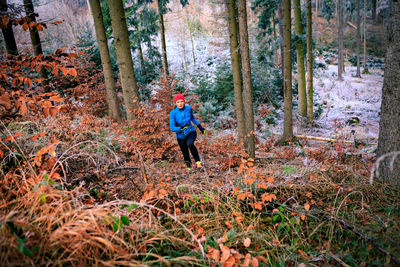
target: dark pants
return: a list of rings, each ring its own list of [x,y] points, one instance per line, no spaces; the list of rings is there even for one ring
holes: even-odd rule
[[[190,168],[192,163],[189,154],[189,149],[195,161],[200,161],[200,159],[197,148],[195,147],[194,143],[196,139],[197,135],[196,131],[192,131],[184,138],[186,139],[177,139],[178,141],[179,146],[183,154],[184,160],[188,168],[189,167]]]

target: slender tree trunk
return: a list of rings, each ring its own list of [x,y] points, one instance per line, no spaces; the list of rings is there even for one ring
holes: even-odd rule
[[[132,120],[134,116],[133,110],[137,108],[139,101],[139,96],[137,83],[134,70],[129,40],[129,37],[124,10],[122,0],[108,0],[111,20],[114,38],[114,42],[120,74],[125,106],[128,120]]]
[[[242,90],[241,67],[240,63],[241,57],[239,52],[238,37],[239,34],[237,30],[237,10],[235,0],[227,0],[228,18],[229,34],[230,44],[231,62],[232,68],[234,88],[235,104],[235,108],[237,120],[237,128],[238,132],[239,142],[244,142],[245,130],[245,125],[244,112]]]
[[[298,111],[301,116],[306,117],[307,115],[307,107],[306,84],[305,76],[304,55],[304,43],[302,39],[303,37],[303,33],[301,17],[301,11],[300,0],[294,0],[295,27],[297,38],[296,44],[297,60],[297,67],[298,71],[297,75],[298,85]]]
[[[34,54],[37,55],[42,54],[42,48],[39,33],[35,26],[34,28],[30,29],[29,29],[31,41],[32,43]],[[36,22],[32,0],[23,0],[24,4],[24,6],[27,17],[29,17],[31,22]]]
[[[373,23],[376,23],[377,18],[376,17],[377,0],[372,0],[372,19]]]
[[[278,10],[279,26],[279,32],[281,40],[280,51],[281,49],[281,67],[282,77],[286,77],[284,75],[285,68],[284,63],[284,40],[283,42],[284,37],[284,33],[283,10],[283,4],[282,0],[280,0],[280,2],[278,6]],[[281,89],[281,94],[283,97],[284,93],[284,84]]]
[[[343,77],[342,75],[344,66],[343,49],[343,4],[342,0],[338,0],[338,21],[339,19],[338,28],[338,79],[339,81],[343,81]]]
[[[307,118],[308,126],[312,128],[313,120],[313,60],[312,37],[312,0],[307,0]]]
[[[360,8],[361,10],[360,4],[360,0],[357,0],[357,31],[356,35],[357,57],[357,66],[356,77],[361,77],[360,66],[361,45],[361,23]]]
[[[196,63],[195,50],[195,48],[193,34],[194,33],[190,32],[190,37],[192,52],[193,64],[195,67]]]
[[[43,54],[39,32],[35,27],[32,28],[29,28],[31,42],[32,44],[34,55],[37,56],[41,54]],[[36,22],[33,3],[32,4],[32,0],[24,0],[24,6],[27,17],[29,17],[31,21],[32,22]],[[50,91],[52,89],[48,87],[46,70],[45,68],[41,68],[39,73],[40,77],[44,79],[43,84],[46,90],[46,91]]]
[[[283,0],[283,10],[284,32],[283,36],[284,48],[284,63],[285,67],[284,76],[284,123],[283,140],[293,139],[292,111],[292,87],[291,50],[291,0]]]
[[[382,94],[381,117],[379,127],[379,135],[377,153],[376,158],[387,156],[380,164],[379,173],[375,172],[376,179],[400,187],[400,111],[400,50],[400,1],[391,1],[389,20],[387,30],[387,47],[385,61],[384,81],[383,85]],[[395,155],[387,154],[391,153]]]
[[[141,45],[141,41],[139,41],[138,44],[138,49],[137,47],[138,51],[139,58],[141,69],[141,74],[142,76],[146,76],[147,75],[145,62],[142,49]]]
[[[2,32],[4,39],[7,53],[13,55],[18,55],[18,50],[13,31],[12,27],[12,23],[10,20],[7,25],[7,27],[2,27]],[[0,0],[0,12],[6,16],[8,16],[8,8],[7,1],[5,0]]]
[[[99,48],[103,71],[106,90],[108,109],[109,115],[112,120],[117,121],[121,121],[121,114],[119,108],[118,102],[114,80],[111,60],[110,58],[108,45],[105,30],[101,8],[99,0],[90,0],[90,6],[92,10],[92,15],[94,20],[94,24]]]
[[[318,0],[316,0],[316,16],[318,19]]]
[[[277,38],[276,27],[275,17],[274,16],[272,20],[273,22],[273,32],[274,40],[275,44],[277,42]],[[279,58],[279,53],[280,52],[276,51],[275,52],[274,62],[275,66],[278,66]]]
[[[255,159],[255,146],[254,123],[253,101],[252,92],[251,71],[249,45],[248,36],[247,15],[247,11],[246,0],[239,0],[238,3],[239,30],[240,40],[240,45],[242,65],[243,89],[243,102],[244,106],[246,134],[245,137],[245,149],[249,157]]]
[[[161,3],[161,0],[157,0],[157,4],[159,17],[160,31],[161,38],[162,52],[162,58],[164,73],[167,77],[169,75],[168,64],[166,49],[165,30],[164,21]]]
[[[364,50],[363,54],[364,58],[363,63],[363,71],[364,73],[368,73],[367,64],[367,51],[366,47],[367,37],[367,32],[366,15],[367,11],[366,4],[366,0],[364,0],[364,15],[363,19],[364,25],[363,23],[364,29],[364,35],[363,50]]]

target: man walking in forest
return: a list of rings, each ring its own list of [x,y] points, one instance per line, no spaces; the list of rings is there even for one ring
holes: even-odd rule
[[[202,164],[199,156],[198,151],[194,144],[197,136],[197,133],[191,122],[193,122],[198,128],[203,135],[205,132],[205,130],[200,124],[194,116],[193,111],[191,107],[185,104],[185,100],[182,94],[178,93],[174,98],[174,102],[177,107],[171,111],[169,116],[170,120],[170,127],[171,131],[176,133],[178,143],[181,150],[183,154],[184,161],[186,164],[188,171],[190,171],[192,165],[189,153],[189,149],[195,161],[196,167],[198,170],[202,168]]]

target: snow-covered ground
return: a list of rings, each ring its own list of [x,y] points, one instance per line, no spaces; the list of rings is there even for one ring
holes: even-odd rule
[[[297,111],[295,108],[293,119],[294,126],[293,130],[295,135],[304,135],[328,138],[334,138],[343,137],[348,140],[352,140],[352,131],[356,140],[371,143],[377,143],[379,124],[379,116],[381,100],[381,95],[383,83],[383,71],[380,69],[370,69],[371,74],[362,74],[360,78],[354,77],[356,73],[356,67],[352,66],[346,66],[346,71],[343,75],[343,81],[339,82],[337,78],[337,65],[327,65],[327,69],[319,69],[315,72],[314,81],[314,111],[318,110],[318,106],[323,109],[321,115],[314,121],[315,126],[311,128],[304,127],[305,123],[296,115]],[[275,133],[282,133],[283,115],[281,113],[279,123],[270,130]]]
[[[295,135],[304,135],[328,138],[334,138],[343,137],[348,140],[352,140],[352,131],[354,134],[354,138],[364,142],[373,143],[377,142],[379,126],[379,116],[381,100],[381,94],[383,83],[383,70],[379,69],[369,69],[370,74],[362,74],[360,78],[354,77],[356,73],[356,67],[352,66],[347,62],[346,69],[343,75],[343,81],[339,82],[337,78],[337,65],[327,65],[326,69],[317,69],[314,73],[314,113],[319,108],[322,112],[319,117],[315,119],[313,128],[308,128],[303,120],[297,114],[297,108],[293,108],[293,130]],[[211,74],[215,69],[215,65],[210,63],[210,58],[212,61],[221,60],[230,60],[229,54],[229,50],[219,48],[217,52],[206,38],[196,38],[195,42],[196,56],[196,62],[198,66],[204,66]],[[167,51],[169,55],[170,66],[173,72],[179,73],[184,71],[184,67],[182,45],[175,40],[167,38]],[[271,133],[281,135],[283,131],[283,107],[279,113],[276,125],[264,125],[258,133],[259,137],[266,137]],[[189,76],[194,71],[190,43],[186,41],[186,45],[187,50],[186,55]],[[326,64],[321,56],[316,61]],[[297,79],[294,74],[293,80]]]

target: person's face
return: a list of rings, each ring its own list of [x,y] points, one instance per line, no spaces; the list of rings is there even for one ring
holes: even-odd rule
[[[184,100],[177,100],[176,102],[176,106],[180,109],[182,109],[183,108],[185,104]]]

